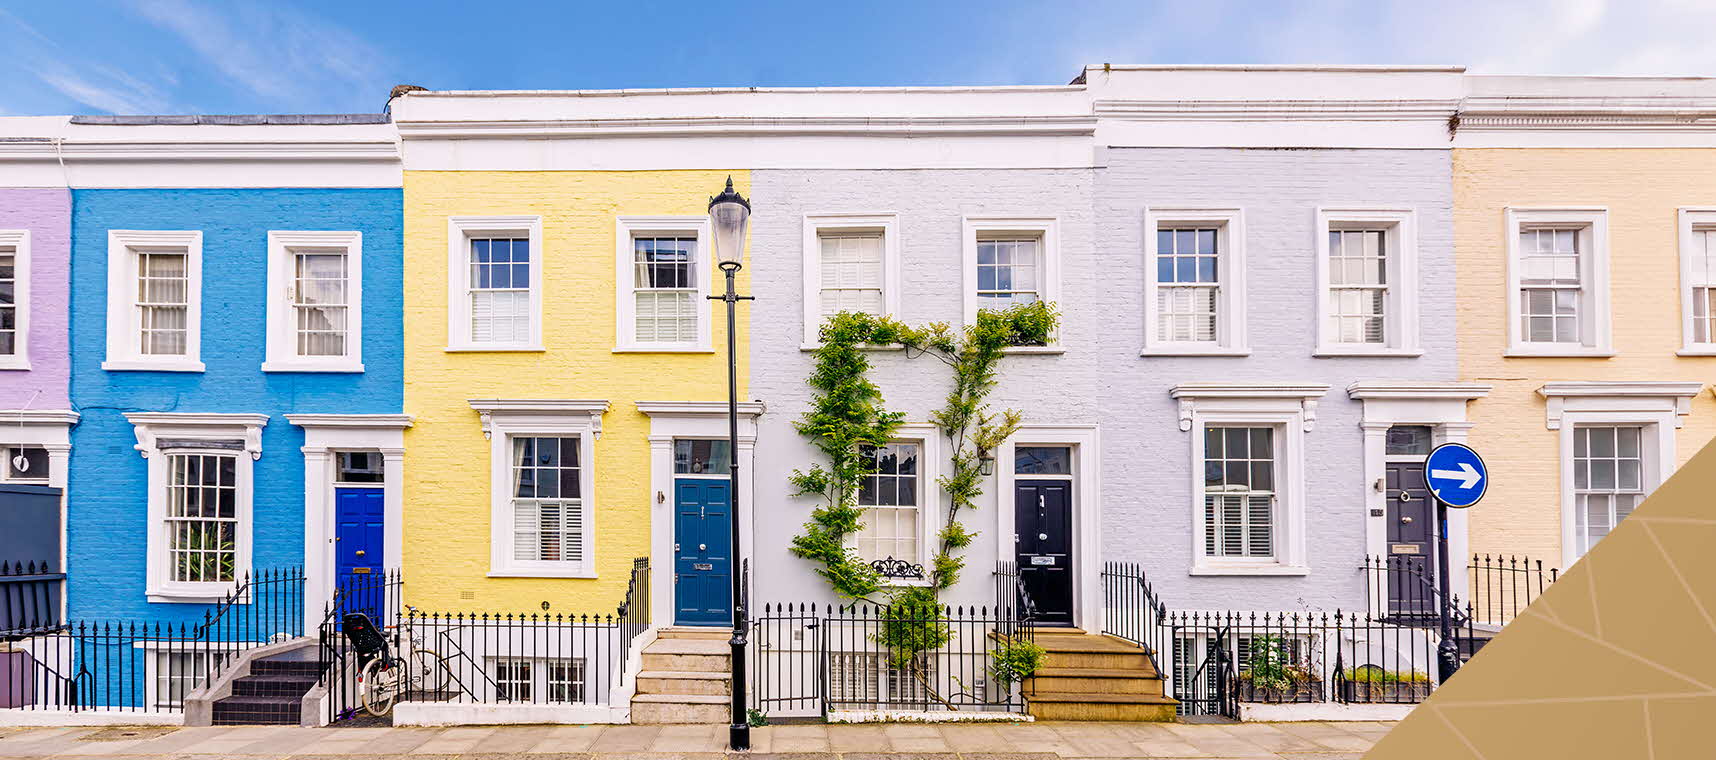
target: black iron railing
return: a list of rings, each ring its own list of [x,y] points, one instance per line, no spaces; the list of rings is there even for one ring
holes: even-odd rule
[[[628,652],[636,639],[650,627],[649,560],[634,558],[624,601],[610,614],[571,614],[440,612],[420,610],[400,601],[403,582],[395,572],[376,585],[359,583],[355,588],[342,588],[323,625],[321,635],[330,722],[352,717],[361,709],[359,675],[364,664],[349,649],[340,626],[342,600],[367,599],[383,603],[377,623],[387,635],[395,655],[403,661],[400,702],[501,705],[607,705],[626,668]]]
[[[326,690],[325,707],[329,723],[354,717],[361,707],[357,690],[359,673],[362,665],[346,645],[342,630],[342,620],[347,613],[359,612],[368,615],[378,629],[395,633],[405,608],[403,601],[404,581],[401,571],[396,569],[364,575],[353,575],[341,581],[334,591],[333,597],[324,607],[324,614],[317,631],[318,655],[320,670],[318,685]]]
[[[45,561],[14,562],[0,561],[0,640],[14,638],[18,633],[53,629],[62,622],[61,609],[62,588],[66,577],[64,573],[50,571],[51,566]]]
[[[933,616],[919,617],[885,606],[862,603],[850,605],[767,604],[758,613],[749,639],[752,670],[750,707],[774,718],[847,711],[930,712],[1022,712],[1026,704],[1019,683],[998,666],[998,654],[1020,629],[1017,616],[992,607],[940,607]]]
[[[1366,596],[1370,614],[1383,621],[1412,626],[1431,627],[1439,625],[1442,600],[1441,590],[1434,575],[1433,565],[1424,557],[1417,555],[1393,555],[1385,557],[1367,556],[1361,566],[1366,584]],[[1458,625],[1464,623],[1460,618],[1466,604],[1455,594],[1450,600],[1450,609]]]
[[[0,654],[0,706],[42,710],[181,711],[185,696],[218,678],[238,654],[253,647],[303,636],[303,572],[298,568],[259,571],[240,580],[234,591],[206,611],[201,622],[80,621],[17,633],[8,651]]]
[[[1474,554],[1467,568],[1468,580],[1468,599],[1476,623],[1488,626],[1503,626],[1510,622],[1532,601],[1542,594],[1558,577],[1558,569],[1553,567],[1545,568],[1543,562],[1525,556]]]
[[[1241,706],[1312,703],[1417,703],[1433,690],[1439,634],[1435,627],[1408,625],[1385,616],[1347,612],[1174,611],[1162,603],[1139,564],[1106,562],[1103,573],[1105,608],[1103,633],[1139,644],[1151,653],[1152,661],[1167,680],[1167,693],[1178,700],[1181,714],[1238,717]],[[1469,640],[1471,633],[1468,612],[1460,610],[1458,639]]]

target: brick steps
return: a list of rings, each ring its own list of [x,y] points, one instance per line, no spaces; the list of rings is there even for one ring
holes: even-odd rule
[[[1046,631],[1038,630],[1034,641],[1047,652],[1043,666],[1023,684],[1030,714],[1041,720],[1102,721],[1175,721],[1177,701],[1165,695],[1162,678],[1152,665],[1146,650],[1129,642],[1074,630]]]
[[[249,674],[232,680],[232,695],[218,700],[212,705],[212,722],[216,725],[244,725],[255,724],[296,725],[300,723],[303,696],[317,683],[319,668],[318,662],[293,659],[263,659],[250,663]]]

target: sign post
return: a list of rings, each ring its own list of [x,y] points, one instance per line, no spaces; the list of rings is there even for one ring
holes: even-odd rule
[[[1459,648],[1454,636],[1452,614],[1451,564],[1448,521],[1448,508],[1467,508],[1478,502],[1487,490],[1487,469],[1478,453],[1463,444],[1445,443],[1435,448],[1425,460],[1427,484],[1436,501],[1438,528],[1438,583],[1440,591],[1439,618],[1441,640],[1438,648],[1439,680],[1445,682],[1460,668]]]

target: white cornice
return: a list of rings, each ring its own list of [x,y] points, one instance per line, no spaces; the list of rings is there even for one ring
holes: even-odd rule
[[[1491,389],[1488,384],[1451,382],[1443,383],[1407,381],[1358,381],[1347,386],[1348,397],[1354,399],[1417,399],[1440,400],[1470,400],[1487,396]]]
[[[246,451],[256,460],[261,454],[261,430],[269,422],[269,414],[225,413],[131,412],[123,415],[133,426],[137,442],[135,447],[145,459],[157,449],[156,440],[164,435],[185,434],[195,436],[236,435],[243,439]]]
[[[1105,99],[1093,102],[1094,113],[1099,117],[1118,120],[1152,121],[1446,121],[1453,117],[1459,105],[1458,99],[1351,100],[1333,99],[1277,100],[1257,99],[1187,100]]]
[[[400,414],[338,414],[304,413],[283,415],[291,425],[303,427],[379,428],[394,429],[402,429],[411,427],[413,420],[410,415]]]
[[[1170,396],[1179,402],[1179,424],[1182,431],[1191,430],[1197,407],[1201,402],[1212,401],[1237,402],[1254,401],[1273,402],[1277,405],[1285,402],[1302,417],[1302,429],[1309,432],[1315,425],[1317,405],[1330,388],[1327,384],[1284,383],[1192,382],[1179,384],[1170,389]]]
[[[1674,427],[1680,427],[1691,411],[1690,400],[1703,390],[1702,382],[1644,381],[1558,381],[1545,383],[1537,392],[1546,399],[1546,426],[1552,430],[1560,429],[1567,411],[1660,414],[1673,413]]]
[[[468,404],[479,413],[480,424],[486,438],[493,438],[495,417],[535,420],[550,418],[585,417],[591,432],[595,437],[600,438],[602,417],[612,405],[606,400],[533,399],[471,399]]]
[[[762,118],[735,116],[668,117],[596,119],[402,121],[397,124],[401,139],[534,138],[697,137],[809,137],[870,136],[893,137],[1053,136],[1086,136],[1094,134],[1097,119],[1086,115],[1008,115],[1004,116],[924,117],[863,117],[835,116]]]
[[[45,410],[23,409],[21,410],[0,410],[0,428],[9,425],[63,425],[68,426],[77,424],[80,418],[79,413],[71,410]]]
[[[1547,398],[1593,396],[1620,397],[1679,397],[1690,398],[1696,396],[1703,388],[1702,382],[1640,381],[1547,381],[1537,392]]]
[[[707,401],[636,401],[635,405],[639,412],[651,416],[678,416],[682,417],[703,416],[714,416],[725,417],[728,413],[728,404],[724,401],[715,402]],[[763,414],[766,410],[764,403],[759,401],[751,401],[738,403],[738,412],[741,417],[754,417]]]

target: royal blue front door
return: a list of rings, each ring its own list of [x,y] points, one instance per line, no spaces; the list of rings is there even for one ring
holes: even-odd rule
[[[727,625],[731,623],[731,576],[730,483],[726,480],[687,478],[675,481],[675,625]]]
[[[384,500],[382,488],[339,487],[335,491],[336,524],[335,529],[335,583],[348,594],[347,600],[352,609],[372,608],[372,614],[378,613],[384,580]]]

